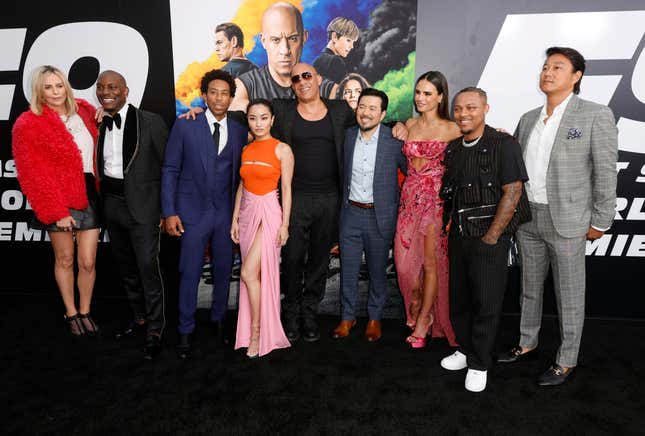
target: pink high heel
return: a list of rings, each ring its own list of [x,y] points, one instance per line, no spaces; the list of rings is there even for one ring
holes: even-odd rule
[[[416,326],[416,322],[412,321],[408,321],[407,323],[406,321],[406,326],[413,331],[415,330]]]
[[[424,348],[426,345],[426,337],[421,338],[413,335],[411,335],[406,338],[406,343],[411,347],[409,348],[417,349]]]

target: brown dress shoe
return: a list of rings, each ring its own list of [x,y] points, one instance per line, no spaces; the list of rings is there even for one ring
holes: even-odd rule
[[[356,324],[356,320],[342,320],[337,327],[333,330],[332,337],[335,339],[344,338],[348,336],[351,330]]]
[[[368,341],[372,342],[376,341],[380,339],[382,334],[381,325],[381,320],[370,320],[367,325],[365,336]]]

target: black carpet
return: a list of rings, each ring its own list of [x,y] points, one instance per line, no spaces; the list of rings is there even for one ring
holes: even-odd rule
[[[618,435],[645,434],[645,322],[633,321],[586,320],[580,364],[570,384],[553,388],[536,387],[534,378],[548,366],[555,355],[557,330],[556,318],[544,320],[539,358],[513,366],[497,366],[489,372],[489,387],[478,395],[463,390],[465,371],[450,373],[439,367],[439,360],[452,352],[444,340],[434,340],[427,349],[415,352],[404,347],[403,338],[407,332],[401,320],[385,320],[383,339],[371,345],[362,338],[365,320],[361,320],[349,339],[337,342],[328,336],[338,319],[330,316],[321,319],[323,336],[318,343],[297,342],[291,349],[279,350],[252,362],[242,352],[215,347],[203,312],[196,334],[196,352],[188,362],[177,359],[174,350],[176,320],[170,319],[162,353],[154,363],[142,360],[142,337],[118,342],[108,333],[128,322],[128,303],[118,298],[95,298],[93,314],[105,333],[102,338],[75,340],[68,336],[62,317],[62,305],[57,295],[4,294],[0,315],[3,347],[0,374],[0,427],[2,434],[137,434],[202,434],[361,435],[365,434],[420,435],[548,435],[597,434]],[[505,316],[500,333],[499,348],[517,343],[518,317]],[[228,330],[234,332],[236,313],[229,313]]]

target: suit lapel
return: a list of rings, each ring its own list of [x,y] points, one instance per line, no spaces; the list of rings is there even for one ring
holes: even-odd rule
[[[377,181],[381,175],[381,168],[382,168],[385,151],[386,142],[387,138],[385,137],[386,133],[382,125],[379,128],[379,134],[377,142],[376,154],[375,163],[373,183],[373,196],[376,192]]]
[[[552,150],[552,154],[561,143],[566,140],[568,134],[568,130],[571,126],[576,124],[577,111],[579,99],[575,94],[572,96],[565,109],[555,137],[554,145]]]
[[[200,123],[200,125],[198,134],[199,136],[197,145],[199,150],[199,152],[203,167],[205,173],[207,173],[208,161],[208,146],[213,147],[213,139],[208,121],[204,112],[199,120],[195,121]]]
[[[135,153],[136,148],[138,144],[137,132],[138,132],[137,124],[138,124],[137,116],[135,107],[129,104],[126,116],[125,123],[123,127],[123,139],[122,148],[123,164],[124,176]]]
[[[575,94],[572,96],[565,109],[559,125],[549,159],[549,163],[547,168],[547,175],[549,174],[548,170],[551,166],[551,163],[559,149],[563,144],[567,137],[569,127],[576,124],[575,120],[577,116],[576,116],[579,99]]]
[[[521,146],[523,158],[526,159],[526,150],[530,136],[537,122],[540,121],[539,118],[541,112],[541,108],[537,108],[527,114],[526,123],[526,128],[521,131],[519,141]]]

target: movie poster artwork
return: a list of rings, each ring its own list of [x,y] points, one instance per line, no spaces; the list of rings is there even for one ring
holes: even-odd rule
[[[415,76],[416,20],[417,1],[404,0],[290,0],[283,2],[264,0],[243,0],[220,2],[204,0],[171,0],[171,12],[175,82],[176,114],[180,115],[193,106],[203,106],[199,83],[204,73],[213,69],[225,67],[226,63],[216,53],[216,27],[223,23],[234,23],[242,30],[244,56],[259,69],[266,67],[275,75],[281,69],[288,72],[288,68],[280,66],[280,62],[291,66],[299,61],[319,65],[317,60],[329,44],[327,28],[335,19],[345,18],[345,27],[355,27],[358,31],[349,35],[353,41],[349,50],[341,48],[334,54],[340,62],[332,62],[334,69],[319,68],[321,75],[336,86],[327,86],[322,94],[327,98],[352,98],[353,93],[345,90],[358,86],[371,86],[386,92],[390,99],[388,120],[404,120],[412,116],[412,95]],[[291,6],[302,22],[304,34],[296,36],[301,40],[291,45],[288,55],[272,48],[270,36],[294,31],[292,14],[279,6],[286,3]],[[282,9],[282,12],[272,13],[272,9]],[[257,97],[271,97],[260,92]],[[234,101],[233,108],[242,109]],[[263,37],[263,23],[267,34]],[[345,80],[348,76],[354,80]]]
[[[227,67],[227,48],[221,49],[222,34],[215,31],[218,25],[229,22],[237,25],[243,34],[244,69],[259,70],[242,73],[231,71],[237,79],[238,89],[230,109],[245,110],[244,94],[250,98],[295,97],[289,88],[289,71],[298,61],[314,65],[322,77],[321,97],[333,99],[345,99],[354,109],[361,89],[369,86],[387,92],[389,101],[387,120],[406,120],[412,116],[415,73],[417,1],[404,0],[291,0],[284,2],[264,0],[244,0],[221,2],[202,0],[171,0],[171,14],[175,79],[176,116],[186,113],[190,107],[205,107],[200,90],[200,79],[208,71]],[[335,251],[331,256],[325,297],[319,310],[323,313],[336,313],[338,307],[340,272],[339,257]],[[384,316],[393,317],[403,316],[393,264],[391,260],[388,269],[390,299]],[[207,252],[199,294],[199,307],[209,307],[211,298],[210,255]],[[229,307],[236,307],[240,258],[236,256],[229,302]],[[368,273],[363,261],[360,279],[359,299],[366,300]],[[340,37],[338,45],[330,44],[329,24],[343,32],[348,32]],[[241,75],[254,76],[260,70],[263,77],[258,85]],[[267,83],[279,89],[267,90]],[[229,43],[233,37],[224,39],[224,44]],[[283,80],[281,87],[276,78]],[[297,24],[302,21],[302,30]]]

